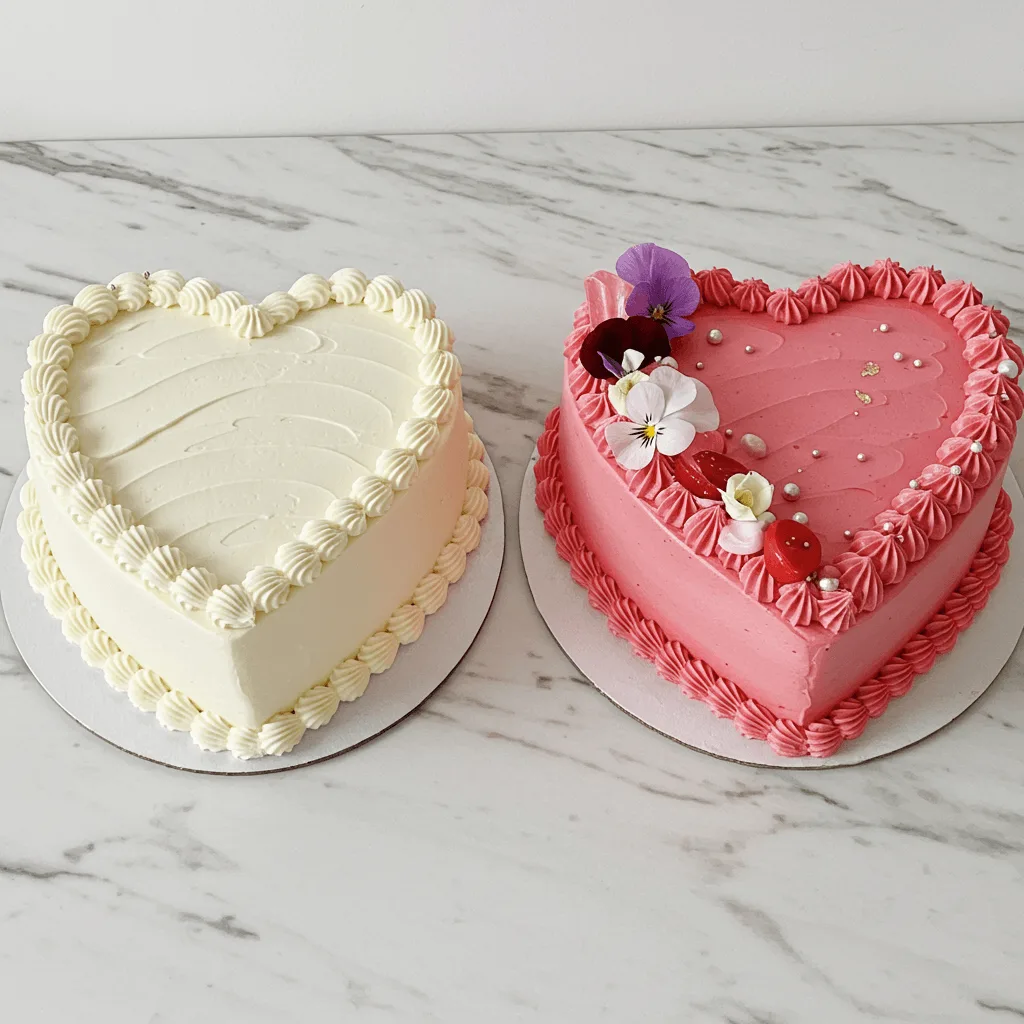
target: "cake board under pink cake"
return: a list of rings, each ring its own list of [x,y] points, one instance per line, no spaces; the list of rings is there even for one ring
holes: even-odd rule
[[[890,701],[883,715],[869,721],[859,737],[846,741],[829,758],[779,756],[763,741],[744,738],[730,719],[717,717],[707,705],[691,698],[659,675],[653,664],[637,657],[629,643],[610,632],[607,619],[589,604],[587,590],[575,583],[544,526],[544,517],[536,505],[535,452],[525,475],[520,504],[520,539],[524,566],[537,607],[559,645],[596,688],[622,710],[648,727],[690,748],[725,759],[754,766],[800,769],[825,769],[860,764],[904,749],[943,729],[969,709],[994,682],[1013,653],[1024,626],[1024,573],[1007,570],[969,630],[961,634],[953,651],[938,658],[932,670],[918,677],[906,695]],[[1007,471],[1003,485],[1016,508],[1024,507],[1024,498],[1013,475]],[[1012,567],[1024,556],[1024,540],[1017,534],[1009,541]]]

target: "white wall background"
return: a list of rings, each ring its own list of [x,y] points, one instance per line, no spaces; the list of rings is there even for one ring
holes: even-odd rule
[[[1024,119],[1024,0],[532,0],[156,0],[3,0],[0,22],[0,138],[42,139],[518,129],[881,123]]]

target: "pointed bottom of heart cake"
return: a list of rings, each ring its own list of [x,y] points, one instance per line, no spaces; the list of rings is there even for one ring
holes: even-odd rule
[[[538,486],[534,470],[540,456],[536,451],[525,476],[520,508],[520,537],[525,568],[537,607],[559,645],[600,692],[638,721],[688,747],[733,761],[760,766],[817,769],[857,764],[890,754],[922,740],[957,719],[992,684],[1011,655],[1024,626],[1024,575],[1008,572],[949,653],[939,656],[930,670],[913,678],[913,685],[897,699],[894,693],[881,694],[869,709],[864,700],[845,700],[837,710],[844,735],[835,743],[831,725],[801,727],[760,710],[733,683],[715,676],[718,692],[696,699],[658,673],[672,668],[652,650],[643,649],[643,635],[626,636],[624,625],[596,609],[608,596],[576,581],[565,559],[569,552],[562,534],[572,523],[571,513],[548,513],[548,523],[537,505]],[[1007,472],[1003,486],[1013,503],[1024,501],[1015,479]],[[807,743],[808,729],[830,743],[811,756]],[[1021,541],[1010,540],[1011,558]],[[550,441],[543,446],[548,453],[558,450]]]
[[[33,674],[50,697],[75,720],[108,743],[144,759],[183,770],[209,774],[263,774],[282,771],[334,757],[376,737],[409,715],[443,682],[470,648],[488,613],[500,573],[504,550],[504,524],[500,488],[489,457],[483,459],[490,474],[489,511],[481,526],[479,547],[468,557],[465,575],[449,589],[447,602],[428,618],[423,634],[415,643],[401,649],[390,670],[374,678],[360,699],[344,705],[324,727],[306,731],[297,747],[279,756],[244,760],[201,749],[190,741],[188,734],[157,727],[154,716],[140,712],[124,695],[105,685],[103,672],[84,663],[80,649],[61,635],[61,622],[50,615],[39,595],[32,590],[19,554],[21,543],[16,526],[20,506],[18,493],[27,476],[23,473],[16,483],[0,531],[0,597],[15,644]]]

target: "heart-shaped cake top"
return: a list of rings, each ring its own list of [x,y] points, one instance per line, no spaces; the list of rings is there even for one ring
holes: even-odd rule
[[[307,585],[371,519],[386,513],[396,493],[411,486],[421,459],[429,457],[455,408],[460,366],[451,351],[452,335],[425,294],[384,275],[370,280],[357,270],[344,269],[328,279],[312,274],[255,305],[200,278],[187,281],[174,271],[121,275],[108,286],[88,286],[68,305],[51,310],[30,349],[30,367],[23,384],[29,403],[29,427],[71,511],[128,571],[135,571],[190,611],[206,611],[217,625],[240,628],[283,603],[291,587]]]
[[[834,632],[850,628],[856,614],[878,606],[882,587],[901,581],[908,561],[917,561],[950,530],[952,518],[970,509],[974,490],[988,486],[996,463],[1008,456],[1024,401],[1017,380],[1024,357],[1007,335],[1008,320],[969,283],[945,280],[932,266],[906,271],[889,259],[865,268],[848,262],[793,289],[772,290],[760,280],[737,281],[720,267],[692,275],[682,258],[650,244],[625,253],[616,268],[631,280],[602,271],[587,280],[587,300],[567,345],[570,390],[598,448],[621,471],[625,485],[696,552],[718,560],[746,592],[800,626],[810,622],[805,599],[778,591],[797,580],[793,564],[807,569],[807,582],[819,582],[824,602],[842,611],[821,621]],[[809,570],[806,556],[780,561],[773,581],[762,532],[778,517],[812,530],[809,550],[822,552]],[[671,356],[630,325],[643,317],[662,323],[670,340]],[[729,455],[734,474],[724,481],[712,454]]]

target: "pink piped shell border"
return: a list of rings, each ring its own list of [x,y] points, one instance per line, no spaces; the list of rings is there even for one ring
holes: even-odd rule
[[[611,633],[629,642],[637,656],[651,662],[662,679],[679,686],[686,695],[707,704],[716,716],[731,720],[739,732],[747,738],[763,740],[780,756],[828,758],[846,741],[861,735],[870,719],[882,715],[891,700],[907,694],[917,676],[930,670],[938,656],[952,649],[961,632],[969,628],[977,611],[984,607],[1009,556],[1008,543],[1014,528],[1010,515],[1011,501],[1004,490],[999,494],[989,527],[969,572],[929,622],[906,645],[850,697],[839,702],[826,716],[806,725],[778,717],[702,661],[693,657],[679,641],[669,639],[658,623],[643,616],[638,606],[621,592],[615,580],[604,571],[583,540],[567,502],[562,484],[558,440],[560,410],[557,406],[547,415],[544,432],[538,441],[539,459],[535,466],[537,504],[543,514],[546,531],[553,537],[558,555],[569,564],[573,579],[587,590],[590,605],[606,616]]]
[[[736,280],[725,267],[695,272],[704,305],[733,306],[750,313],[763,313],[787,324],[803,323],[813,316],[828,315],[841,304],[871,297],[930,305],[952,321],[965,344],[964,357],[973,371],[965,385],[965,403],[936,459],[918,474],[919,488],[894,494],[889,507],[860,532],[838,558],[843,589],[823,597],[804,583],[747,593],[770,605],[792,625],[844,632],[855,624],[859,613],[873,610],[885,587],[901,581],[904,572],[888,573],[882,559],[893,557],[891,524],[882,520],[906,513],[922,536],[905,562],[920,560],[947,533],[953,516],[969,512],[975,487],[967,476],[978,477],[977,490],[986,487],[997,465],[1007,458],[1016,434],[1016,419],[1024,405],[1020,384],[996,373],[1000,359],[1012,358],[1024,369],[1024,355],[1007,334],[1009,323],[1002,311],[981,304],[983,294],[967,281],[947,281],[935,267],[917,267],[908,272],[892,259],[881,259],[866,268],[851,262],[837,264],[823,277],[807,279],[797,290],[771,288],[761,279]],[[612,461],[604,443],[603,427],[613,413],[604,386],[575,365],[569,375],[569,388],[580,415],[605,458]],[[743,588],[740,572],[750,557],[723,557],[717,550],[717,541],[702,528],[700,544],[686,531],[687,521],[670,523],[696,553],[713,560]],[[628,475],[614,466],[627,487],[658,516],[660,489],[651,478],[656,469]],[[573,330],[565,342],[565,357],[574,363],[582,341],[591,328],[589,307],[586,301],[575,312]],[[974,473],[968,474],[965,459],[945,449],[955,438],[982,444],[982,454],[970,456]],[[936,471],[963,462],[965,471],[956,477],[937,482]],[[871,557],[857,554],[865,549],[875,552]],[[793,587],[812,592],[796,596]],[[978,325],[991,329],[979,335]]]

